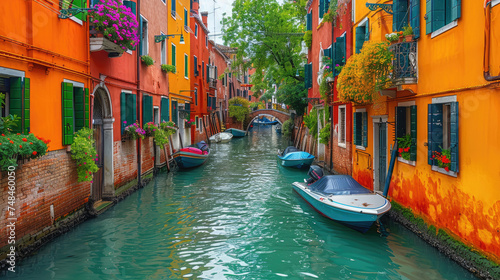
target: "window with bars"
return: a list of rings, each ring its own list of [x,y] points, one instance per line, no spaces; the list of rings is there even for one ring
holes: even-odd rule
[[[344,104],[343,106],[339,106],[338,115],[339,113],[338,120],[338,142],[339,146],[346,147],[346,107]]]

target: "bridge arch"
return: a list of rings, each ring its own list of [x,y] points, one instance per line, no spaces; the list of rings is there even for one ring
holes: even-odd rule
[[[290,119],[290,113],[288,113],[281,111],[273,109],[259,109],[261,110],[257,110],[250,112],[249,116],[251,120],[247,125],[246,130],[247,132],[249,128],[253,121],[261,116],[265,116],[272,117],[276,118],[281,125],[287,120]]]

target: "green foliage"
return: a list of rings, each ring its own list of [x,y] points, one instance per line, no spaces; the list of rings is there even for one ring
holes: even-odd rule
[[[409,134],[407,134],[402,137],[397,138],[398,144],[398,148],[399,156],[406,160],[410,160],[410,146],[412,141],[411,139],[411,135]]]
[[[308,115],[305,115],[303,119],[304,122],[306,127],[309,129],[309,134],[313,136],[316,140],[317,136],[317,131],[318,127],[317,118],[317,112],[316,108],[312,108]]]
[[[252,109],[262,109],[264,108],[264,104],[261,102],[252,102],[251,104],[250,102],[249,108]]]
[[[0,119],[0,133],[2,133],[7,134],[12,132],[13,128],[17,127],[19,122],[21,122],[21,118],[16,115],[8,115],[10,116],[2,117]]]
[[[288,78],[285,83],[282,84],[278,89],[276,93],[278,102],[286,104],[296,111],[297,115],[303,115],[307,107],[307,89],[304,88],[304,82],[301,82]]]
[[[144,139],[145,135],[146,135],[146,131],[140,127],[140,126],[137,120],[135,123],[125,127],[124,132],[124,134],[128,136],[133,140],[140,139]]]
[[[235,97],[233,98],[232,98],[228,101],[229,105],[229,116],[232,117],[236,118],[237,121],[242,123],[249,114],[250,112],[249,106],[249,102],[247,99],[240,97]]]
[[[218,80],[220,80],[224,79],[225,73],[223,73],[218,76]]]
[[[412,27],[408,25],[408,26],[403,27],[403,34],[401,35],[406,36],[413,35],[413,31]]]
[[[146,134],[145,135],[146,137],[153,136],[155,132],[158,128],[159,127],[152,122],[147,122],[143,127],[144,130]]]
[[[73,142],[71,145],[71,157],[77,163],[78,182],[92,181],[92,174],[98,171],[99,169],[96,164],[96,162],[98,159],[98,155],[94,146],[93,130],[88,128],[83,128],[76,132],[75,134]]]
[[[303,36],[304,42],[305,42],[307,47],[310,48],[311,48],[312,44],[312,32],[313,31],[309,30],[304,33],[304,38]]]
[[[393,53],[389,51],[387,42],[373,42],[369,41],[365,42],[359,54],[354,54],[348,59],[346,64],[343,68],[337,80],[337,88],[339,95],[339,100],[343,102],[352,102],[356,104],[367,104],[372,103],[377,96],[379,90],[389,87],[391,84],[390,74],[392,70],[392,61]]]
[[[5,96],[6,96],[5,94],[0,92],[0,108],[4,108],[3,107],[5,104]]]
[[[292,119],[288,119],[283,123],[282,128],[283,135],[288,138],[290,138],[293,132],[294,127],[294,123],[293,123]]]
[[[143,55],[141,56],[141,60],[146,66],[150,66],[154,64],[154,62],[153,58],[148,55]]]
[[[173,65],[161,64],[161,67],[162,71],[169,73],[169,72],[171,73],[175,73],[176,71],[176,66]],[[142,57],[141,58],[142,60]]]
[[[324,22],[333,23],[338,13],[337,12],[337,0],[331,0],[329,6],[328,10],[323,16],[323,17],[322,21]]]
[[[327,77],[332,77],[333,79],[333,73],[331,72],[328,74],[324,75],[319,86],[319,89],[321,97],[326,103],[328,99],[330,94],[333,94],[332,89],[333,89],[332,86],[333,83],[327,82]]]
[[[287,34],[300,34],[304,32],[306,9],[305,11],[306,0],[289,1],[265,0],[242,1],[238,0],[233,2],[232,14],[228,17],[224,17],[222,22],[225,44],[235,48],[235,58],[232,68],[239,67],[246,69],[253,67],[255,71],[251,78],[252,89],[255,97],[259,98],[261,94],[267,91],[274,92],[273,84],[281,86],[292,81],[304,83],[304,76],[296,76],[297,69],[301,68],[302,58],[301,53],[302,36],[291,36]],[[292,107],[292,104],[284,103]]]
[[[330,123],[327,123],[320,131],[319,138],[319,142],[323,144],[328,145],[329,144],[330,134]]]
[[[167,144],[168,144],[169,140],[169,137],[174,134],[175,134],[176,130],[175,125],[173,122],[169,121],[170,122],[163,122],[159,124],[158,128],[154,131],[153,135],[156,145],[162,147]]]
[[[27,135],[18,133],[17,134],[7,133],[2,133],[0,137],[0,170],[7,171],[9,166],[17,167],[17,160],[25,158],[30,159],[34,159],[42,156],[46,154],[50,140],[46,140],[38,137],[31,133]]]

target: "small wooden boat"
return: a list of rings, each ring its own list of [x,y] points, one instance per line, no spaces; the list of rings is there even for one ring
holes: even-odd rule
[[[322,177],[322,170],[317,166],[312,166],[308,174],[312,177],[307,182],[293,182],[293,188],[306,202],[323,215],[331,219],[363,233],[367,231],[372,225],[376,221],[391,209],[391,204],[386,198],[367,189],[362,186],[349,175],[330,175]],[[314,177],[319,177],[316,182]],[[321,171],[317,173],[317,168]]]
[[[299,150],[293,146],[289,146],[282,152],[278,151],[278,160],[282,166],[299,168],[306,168],[310,166],[314,160],[314,156],[308,153]]]
[[[244,137],[246,135],[246,131],[241,130],[233,128],[228,128],[230,129],[226,129],[225,132],[230,133],[234,136],[233,137],[237,138]]]
[[[265,117],[264,117],[260,119],[258,119],[253,121],[254,124],[263,125],[274,125],[280,123],[276,120],[270,121],[272,120],[270,120]]]
[[[179,150],[172,155],[179,168],[186,169],[196,167],[204,164],[207,160],[210,154],[210,150],[205,142],[203,141],[198,143],[184,148]]]
[[[210,143],[227,143],[232,139],[233,135],[233,134],[225,132],[221,132],[211,136],[209,139]]]

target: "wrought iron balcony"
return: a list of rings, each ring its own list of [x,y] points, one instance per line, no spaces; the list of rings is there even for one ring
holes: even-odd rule
[[[418,65],[417,56],[417,42],[411,41],[413,42],[405,42],[393,44],[388,48],[394,53],[393,62],[393,72],[392,74],[393,84],[397,86],[407,84],[413,84],[417,83],[417,69]]]

